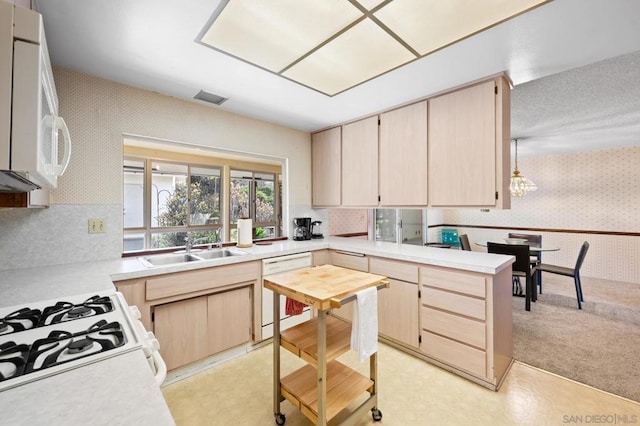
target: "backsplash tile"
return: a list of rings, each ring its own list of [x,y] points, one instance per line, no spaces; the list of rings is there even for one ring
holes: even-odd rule
[[[120,258],[122,250],[122,205],[63,205],[57,204],[45,209],[14,209],[0,210],[0,270],[17,269],[32,267]],[[107,233],[102,234],[88,234],[88,222],[90,218],[104,219]]]

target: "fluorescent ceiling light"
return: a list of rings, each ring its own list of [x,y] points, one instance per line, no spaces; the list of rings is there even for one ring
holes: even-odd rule
[[[200,41],[208,46],[323,93],[332,96],[371,79],[551,0],[363,0],[226,0],[214,14]]]

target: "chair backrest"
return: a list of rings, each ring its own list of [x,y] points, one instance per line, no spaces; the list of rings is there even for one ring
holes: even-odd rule
[[[510,238],[516,238],[525,239],[528,243],[532,243],[534,245],[538,247],[542,247],[542,235],[536,234],[511,233],[509,233],[508,236]],[[538,251],[536,256],[537,256],[539,262],[542,260],[541,257],[542,252]]]
[[[529,242],[537,244],[541,244],[542,242],[542,235],[536,234],[531,234],[513,233],[509,233],[508,236],[510,238],[515,238],[524,239]]]
[[[516,260],[512,265],[512,270],[514,271],[528,273],[530,272],[530,253],[529,246],[527,245],[499,244],[501,243],[487,242],[487,249],[489,253],[509,255],[515,256]]]
[[[589,242],[585,241],[582,246],[579,253],[576,263],[575,270],[578,273],[586,256],[587,252],[589,248]]]
[[[471,251],[471,248],[469,240],[467,234],[463,234],[459,236],[460,246],[461,244],[461,249],[467,251]]]

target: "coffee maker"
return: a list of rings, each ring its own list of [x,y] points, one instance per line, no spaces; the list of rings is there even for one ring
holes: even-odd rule
[[[293,240],[299,241],[306,240],[311,240],[311,218],[304,217],[302,218],[294,218],[293,221],[295,226],[293,234]]]

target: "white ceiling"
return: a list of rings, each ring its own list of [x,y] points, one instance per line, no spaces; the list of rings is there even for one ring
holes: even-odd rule
[[[640,0],[556,0],[335,96],[330,97],[204,46],[196,41],[221,1],[217,0],[36,0],[43,17],[52,61],[56,65],[189,100],[201,90],[230,98],[221,106],[210,106],[307,131],[314,131],[370,114],[471,81],[505,71],[514,83],[512,95],[512,136],[520,138],[519,157],[640,144]]]

